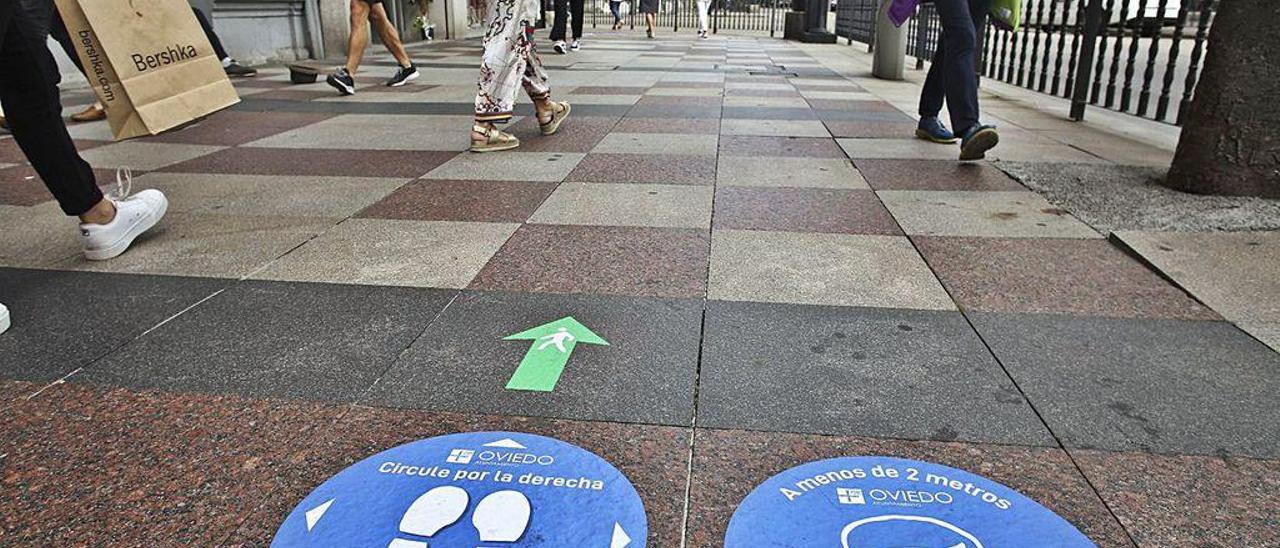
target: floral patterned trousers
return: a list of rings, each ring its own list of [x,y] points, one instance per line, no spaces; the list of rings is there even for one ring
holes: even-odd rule
[[[536,52],[532,30],[540,8],[539,0],[491,0],[488,29],[483,41],[484,49],[475,107],[477,122],[504,123],[512,117],[518,87],[522,87],[532,100],[539,101],[549,98],[550,92],[547,75]]]

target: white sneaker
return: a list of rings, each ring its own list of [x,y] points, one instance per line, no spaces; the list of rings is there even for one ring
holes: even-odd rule
[[[0,302],[0,334],[4,333],[11,325],[10,314],[7,308]]]
[[[559,54],[566,54],[566,42],[562,41],[556,41],[553,46],[554,51]]]
[[[111,197],[116,209],[116,216],[110,223],[104,224],[80,223],[80,229],[85,258],[89,260],[105,260],[114,258],[125,252],[136,238],[157,224],[167,211],[168,202],[163,193],[154,189],[147,189],[127,198],[127,189],[118,196]]]
[[[570,48],[572,51],[576,51],[580,50],[581,46],[580,41],[576,39],[571,43]]]

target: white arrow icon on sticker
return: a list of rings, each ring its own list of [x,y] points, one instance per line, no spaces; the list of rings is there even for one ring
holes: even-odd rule
[[[327,511],[336,499],[331,499],[314,508],[305,512],[305,519],[308,532],[310,532]]]
[[[631,539],[618,523],[616,521],[610,545],[610,548],[624,548],[630,544]]]

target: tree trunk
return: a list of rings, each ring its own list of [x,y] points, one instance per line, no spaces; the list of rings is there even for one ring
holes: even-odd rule
[[[1186,117],[1178,148],[1166,182],[1169,187],[1195,193],[1252,196],[1280,198],[1280,0],[1220,0],[1219,11],[1212,23],[1204,68]]]

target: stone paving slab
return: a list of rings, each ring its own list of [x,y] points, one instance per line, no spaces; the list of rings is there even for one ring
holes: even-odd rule
[[[998,312],[1047,313],[1102,317],[1157,318],[1214,320],[1220,317],[1121,251],[1101,240],[964,238],[917,237],[913,240],[925,259],[959,305],[966,310]]]
[[[707,427],[872,436],[913,439],[959,440],[1028,445],[1051,445],[1053,439],[959,313],[721,302],[712,301],[708,307],[699,391],[699,425]]]
[[[425,177],[430,179],[523,181],[558,182],[564,180],[587,155],[580,153],[541,152],[507,152],[500,155],[480,155],[472,153],[459,155],[427,173]]]
[[[730,517],[740,501],[756,486],[775,474],[806,462],[851,455],[883,455],[935,462],[977,473],[1015,489],[1064,517],[1101,547],[1133,547],[1132,543],[1067,455],[1058,448],[1011,447],[999,445],[890,440],[865,437],[842,437],[699,429],[695,436],[688,524],[688,546],[696,548],[721,548]]]
[[[442,411],[473,412],[654,424],[689,425],[692,417],[702,307],[699,301],[586,296],[467,292],[458,297],[392,367],[362,401],[367,404]],[[610,343],[606,346],[579,344],[552,392],[508,390],[504,388],[532,343],[528,340],[502,341],[503,337],[570,316]]]
[[[248,281],[239,283],[91,365],[75,380],[123,387],[238,394],[244,396],[352,400],[360,396],[426,328],[453,295],[443,290],[362,286]]]
[[[214,174],[246,174],[296,176],[342,176],[353,177],[418,178],[456,156],[458,152],[330,149],[300,149],[239,147],[226,149],[196,159],[167,166],[161,172],[209,173]]]
[[[907,239],[889,236],[750,231],[742,230],[717,230],[713,233],[708,298],[722,300],[941,310],[954,310],[954,304]]]
[[[225,147],[210,145],[198,145],[167,143],[151,143],[140,141],[127,141],[106,145],[83,151],[81,157],[95,167],[113,169],[123,167],[128,167],[146,171],[152,171],[170,165],[210,154],[223,149]]]
[[[171,204],[168,211],[178,213],[208,213],[239,216],[344,218],[352,215],[403,185],[405,179],[313,176],[283,176],[165,173],[152,173],[135,178],[135,183],[143,188],[154,188],[163,191]]]
[[[988,163],[958,162],[946,160],[893,160],[859,159],[855,165],[871,187],[878,191],[894,190],[911,191],[1024,191],[1023,186],[1000,170]]]
[[[0,340],[0,377],[46,383],[56,380],[106,355],[153,326],[227,286],[229,282],[223,280],[28,270],[0,268],[0,302],[9,308],[12,326]],[[85,326],[108,326],[110,329],[86,329]]]
[[[110,261],[88,261],[78,254],[49,266],[59,269],[106,272],[234,278],[244,277],[332,227],[337,219],[323,218],[240,216],[171,213],[155,228],[138,238],[129,252]]]
[[[873,192],[861,190],[790,188],[726,187],[717,190],[715,198],[715,228],[722,229],[762,230],[823,233],[902,235],[898,225]]]
[[[720,156],[715,174],[717,184],[727,186],[764,187],[789,187],[851,189],[865,189],[869,188],[859,171],[846,159],[826,158],[796,158],[774,157]]]
[[[481,223],[430,221],[409,221],[361,218],[349,219],[311,240],[252,275],[259,279],[461,289],[466,287],[520,225],[512,223]]]
[[[1188,543],[1207,546],[1268,546],[1280,544],[1280,529],[1275,527],[1280,500],[1279,461],[1215,456],[1165,456],[1140,453],[1116,453],[1086,450],[1071,450],[1071,456],[1135,541],[1144,546],[1168,546]]]
[[[456,181],[427,179],[408,183],[359,213],[359,217],[424,221],[443,221],[517,223],[524,223],[552,192],[557,187],[557,183],[517,181]]]
[[[1273,418],[1280,410],[1280,381],[1273,372],[1280,366],[1280,356],[1228,323],[1178,320],[1123,319],[983,313],[968,313],[976,329],[1062,443],[1069,448],[1275,458],[1280,452]]]
[[[1026,191],[994,192],[944,191],[895,191],[878,191],[880,198],[909,235],[989,237],[1064,238],[1101,238],[1101,235],[1063,210],[1054,206],[1035,193]]]
[[[1204,233],[1175,233],[1124,231],[1115,234],[1115,238],[1125,247],[1155,267],[1164,275],[1228,320],[1236,323],[1273,348],[1280,350],[1280,337],[1275,337],[1276,326],[1280,326],[1280,278],[1276,274],[1280,264],[1280,232]]]
[[[562,183],[528,220],[532,223],[571,225],[664,227],[710,229],[712,214],[712,188],[703,186],[634,184]]]

